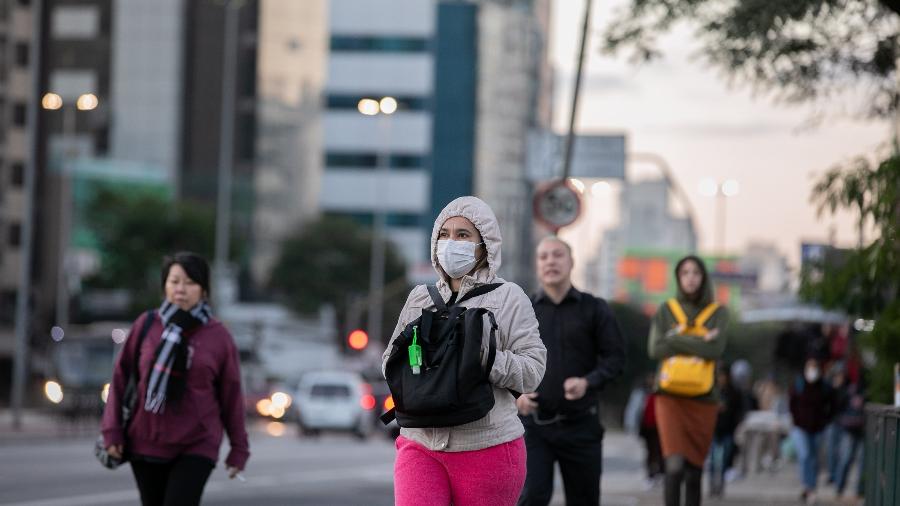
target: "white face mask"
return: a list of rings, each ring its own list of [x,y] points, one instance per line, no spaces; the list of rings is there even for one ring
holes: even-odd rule
[[[442,239],[437,241],[437,256],[438,262],[446,274],[452,278],[457,279],[462,277],[471,271],[477,263],[475,252],[477,247],[483,243],[475,243],[467,241],[459,241],[446,239]]]
[[[818,368],[813,367],[805,368],[805,373],[804,373],[806,380],[810,383],[814,383],[818,380],[820,376],[820,372]]]

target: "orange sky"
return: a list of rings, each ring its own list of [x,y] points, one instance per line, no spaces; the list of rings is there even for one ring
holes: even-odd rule
[[[615,59],[598,52],[599,37],[594,37],[582,90],[579,132],[627,132],[630,152],[653,152],[665,158],[692,199],[701,235],[701,249],[710,250],[714,247],[715,208],[714,199],[702,196],[697,189],[702,178],[737,179],[741,187],[739,195],[728,200],[726,250],[737,252],[752,240],[772,242],[796,266],[801,240],[827,241],[832,228],[838,243],[852,245],[855,241],[855,219],[850,213],[836,218],[818,218],[808,198],[815,178],[836,163],[874,151],[888,140],[891,130],[889,123],[862,122],[849,117],[839,108],[853,108],[848,99],[830,109],[830,118],[817,127],[807,127],[813,108],[778,105],[766,96],[753,97],[749,89],[738,86],[730,87],[717,70],[705,68],[695,56],[697,47],[688,27],[683,27],[661,40],[666,49],[664,60],[637,68],[626,63],[623,57]],[[555,0],[551,57],[557,75],[554,126],[564,132],[568,120],[579,30],[584,4],[582,0]],[[611,11],[625,1],[594,2],[594,34],[598,34],[611,17]],[[647,167],[638,167],[638,172],[647,173]]]

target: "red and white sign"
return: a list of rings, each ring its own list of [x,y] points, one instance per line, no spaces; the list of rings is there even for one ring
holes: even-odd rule
[[[555,232],[561,228],[569,225],[576,221],[581,211],[580,193],[566,180],[559,180],[545,186],[537,191],[534,198],[534,215],[537,220]]]

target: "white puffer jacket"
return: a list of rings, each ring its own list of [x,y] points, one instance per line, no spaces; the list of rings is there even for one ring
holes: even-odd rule
[[[482,449],[514,440],[524,434],[524,429],[518,418],[514,396],[508,391],[531,392],[536,390],[544,374],[546,362],[546,350],[540,338],[538,324],[529,298],[519,286],[495,276],[501,264],[501,237],[498,221],[489,206],[476,197],[460,197],[448,204],[436,219],[431,238],[431,262],[438,275],[437,286],[444,300],[449,300],[452,295],[450,286],[437,262],[436,251],[439,230],[447,219],[457,216],[466,217],[478,230],[487,249],[487,267],[463,277],[457,298],[461,298],[476,286],[492,283],[505,283],[491,292],[467,300],[464,305],[468,307],[483,307],[494,313],[498,324],[497,353],[489,378],[494,387],[495,405],[485,417],[467,424],[446,428],[402,428],[401,435],[433,450],[446,451],[466,451]],[[396,327],[382,359],[382,373],[395,339],[408,324],[420,316],[423,309],[433,309],[434,305],[425,285],[419,285],[412,290],[402,310]],[[486,352],[490,326],[485,324],[482,348]]]

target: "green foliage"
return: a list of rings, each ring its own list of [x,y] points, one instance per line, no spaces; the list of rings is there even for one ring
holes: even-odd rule
[[[869,94],[865,113],[883,118],[897,107],[898,97],[894,77],[898,47],[898,2],[890,0],[747,0],[727,2],[715,0],[631,0],[630,5],[616,16],[606,29],[605,48],[611,52],[626,48],[631,50],[633,59],[643,62],[659,56],[658,36],[669,31],[680,21],[691,21],[702,44],[702,54],[708,62],[738,82],[751,84],[757,91],[771,92],[784,101],[800,102],[829,96],[857,86]]]
[[[861,223],[870,220],[874,225],[877,235],[869,244],[848,253],[845,258],[826,258],[822,265],[804,273],[801,282],[801,296],[830,308],[840,308],[851,314],[876,320],[875,329],[863,341],[873,352],[878,361],[870,372],[870,384],[874,400],[889,402],[892,383],[893,364],[900,359],[900,285],[900,205],[900,156],[894,155],[873,168],[864,160],[857,160],[848,168],[835,168],[825,174],[814,188],[812,200],[819,205],[820,213],[850,208],[860,213]]]
[[[361,310],[365,305],[363,298],[368,295],[370,270],[372,235],[370,230],[347,218],[326,216],[305,226],[299,232],[284,241],[281,253],[272,272],[270,286],[277,297],[298,313],[307,315],[315,314],[324,303],[336,307],[341,328],[361,323]],[[406,268],[404,262],[391,243],[387,240],[385,258],[385,291],[383,336],[388,336],[404,303],[407,286],[405,278]]]
[[[101,268],[97,274],[86,280],[86,286],[94,288],[127,288],[132,296],[132,311],[139,311],[147,307],[156,305],[161,301],[160,268],[163,256],[181,250],[192,251],[211,259],[214,241],[214,216],[211,210],[195,205],[183,203],[173,203],[163,196],[150,192],[122,192],[110,187],[97,188],[87,207],[87,225],[95,236],[100,250]]]
[[[878,402],[889,404],[893,402],[894,382],[893,384],[894,364],[900,362],[900,301],[895,300],[878,316],[874,330],[864,338],[864,345],[875,352],[878,361],[868,372],[870,398]]]
[[[850,252],[843,258],[826,257],[821,265],[814,266],[817,272],[804,272],[801,287],[801,296],[829,307],[837,307],[859,316],[873,318],[885,309],[891,302],[900,298],[900,284],[896,274],[900,268],[900,235],[898,225],[900,218],[900,157],[894,156],[873,167],[864,159],[858,159],[846,168],[836,167],[827,172],[814,187],[812,201],[818,205],[819,213],[833,213],[840,209],[853,209],[859,213],[861,224],[871,220],[878,234],[869,244]]]

